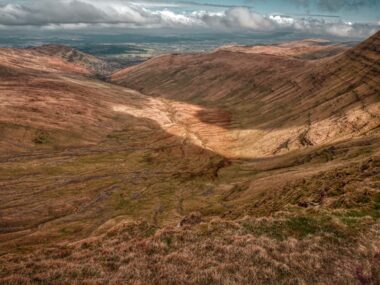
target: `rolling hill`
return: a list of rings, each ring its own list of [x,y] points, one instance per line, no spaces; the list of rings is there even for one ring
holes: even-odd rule
[[[380,202],[380,60],[380,32],[353,48],[349,48],[315,40],[264,47],[224,47],[210,53],[164,55],[114,73],[107,82],[96,78],[98,59],[65,47],[50,46],[32,49],[0,49],[0,284],[83,284],[330,284],[379,284],[380,246],[379,242]]]

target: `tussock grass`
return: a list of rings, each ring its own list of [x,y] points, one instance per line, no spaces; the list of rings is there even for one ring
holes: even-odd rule
[[[0,283],[5,284],[78,284],[189,284],[331,284],[332,280],[335,284],[378,284],[380,280],[380,269],[378,265],[380,258],[380,224],[372,223],[363,232],[352,234],[350,241],[325,229],[319,231],[320,225],[309,219],[290,213],[280,213],[281,217],[257,218],[246,217],[241,220],[229,221],[218,218],[195,225],[186,225],[182,227],[168,227],[158,228],[144,222],[119,224],[103,235],[78,242],[40,250],[28,255],[6,255],[1,257]],[[336,221],[334,227],[345,228]],[[277,231],[282,233],[279,240]]]

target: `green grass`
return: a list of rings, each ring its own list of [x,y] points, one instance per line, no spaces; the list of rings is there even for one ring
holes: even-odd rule
[[[241,224],[247,233],[251,233],[257,235],[264,235],[279,240],[283,240],[289,237],[293,237],[298,239],[302,239],[313,236],[323,236],[327,237],[327,241],[334,242],[350,242],[356,239],[360,233],[365,231],[378,220],[379,216],[374,211],[368,210],[359,211],[345,210],[307,210],[294,208],[288,212],[283,212],[276,213],[274,217],[268,219],[260,220],[251,219],[243,221]]]
[[[375,196],[373,203],[374,201],[374,210],[377,210],[377,213],[380,217],[380,193],[377,193]]]
[[[37,132],[35,138],[33,140],[34,143],[37,144],[46,144],[50,142],[50,138],[48,134],[48,133],[45,132],[41,130],[40,130],[38,131]]]

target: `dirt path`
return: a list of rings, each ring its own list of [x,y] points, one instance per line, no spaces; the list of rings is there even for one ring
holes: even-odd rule
[[[142,94],[138,94],[145,99],[141,100],[143,104],[136,103],[133,105],[117,105],[113,106],[113,111],[127,113],[135,117],[147,118],[156,122],[162,129],[171,134],[183,139],[183,144],[188,142],[198,146],[204,149],[209,150],[227,157],[232,156],[229,150],[232,146],[233,141],[231,133],[226,127],[227,121],[225,117],[225,112],[216,109],[210,110],[200,106],[187,103],[171,101],[163,98],[153,98]],[[206,113],[207,121],[204,118]]]

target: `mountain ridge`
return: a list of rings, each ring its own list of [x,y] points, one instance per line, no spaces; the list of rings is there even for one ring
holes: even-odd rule
[[[219,109],[215,115],[225,113],[230,115],[232,122],[228,124],[223,123],[225,128],[234,130],[238,125],[236,132],[232,134],[233,137],[240,136],[243,130],[260,128],[251,139],[247,136],[248,144],[264,135],[265,129],[284,128],[288,121],[298,122],[299,126],[287,126],[286,134],[293,131],[294,135],[290,137],[278,132],[275,136],[282,139],[269,145],[260,153],[270,155],[282,144],[288,141],[291,149],[298,148],[305,144],[317,144],[342,139],[356,134],[359,130],[364,132],[376,127],[378,123],[378,116],[372,117],[371,112],[378,113],[378,104],[375,92],[379,92],[378,71],[379,53],[371,53],[375,57],[367,66],[364,58],[362,62],[353,58],[358,48],[364,53],[371,48],[363,48],[379,38],[379,32],[365,43],[356,48],[334,56],[311,61],[265,54],[238,54],[221,51],[210,54],[169,56],[161,57],[116,73],[112,77],[113,82],[139,90],[144,93],[197,104],[206,108],[199,117],[207,122],[208,118],[213,116],[213,109]],[[316,127],[308,137],[304,135],[310,124]],[[334,96],[338,93],[343,99],[332,104]],[[331,132],[328,128],[334,129],[331,124],[335,124],[339,129],[337,133]],[[309,114],[308,108],[317,108],[317,114]],[[341,108],[346,109],[341,115],[335,113]],[[270,135],[264,140],[273,140]],[[221,78],[227,78],[222,82],[217,82]],[[244,145],[238,145],[237,148],[244,148]],[[320,133],[328,131],[326,136]]]

